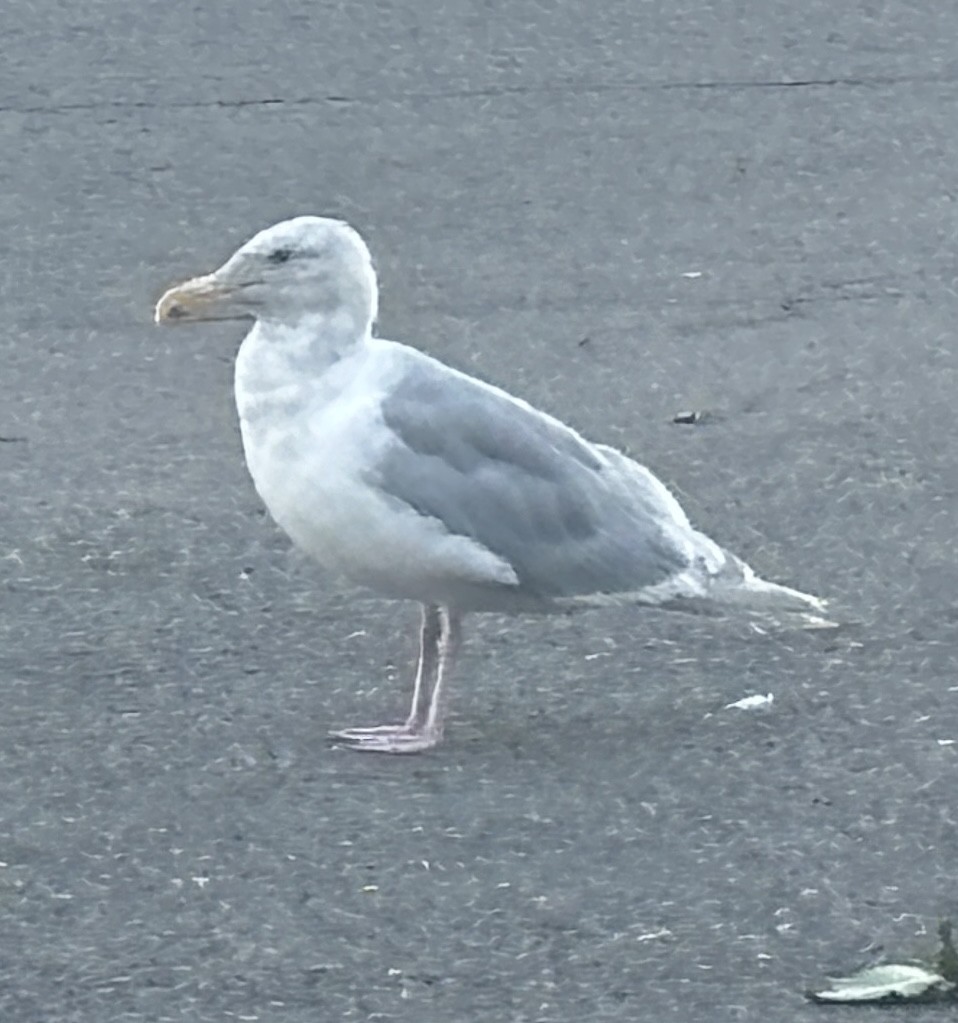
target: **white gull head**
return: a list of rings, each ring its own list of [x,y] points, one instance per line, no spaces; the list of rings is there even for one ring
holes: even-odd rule
[[[378,290],[370,253],[361,236],[349,224],[333,219],[302,215],[266,228],[247,241],[218,269],[168,290],[156,304],[155,322],[166,324],[215,320],[253,318],[263,323],[293,327],[306,321],[334,320],[358,336],[368,335],[377,315]]]

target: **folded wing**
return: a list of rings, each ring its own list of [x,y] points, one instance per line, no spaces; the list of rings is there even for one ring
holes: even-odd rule
[[[675,498],[649,472],[615,451],[589,444],[570,428],[500,391],[421,356],[412,359],[404,374],[382,400],[382,417],[392,436],[376,467],[377,485],[389,497],[442,524],[446,531],[472,540],[512,565],[523,593],[546,600],[631,593],[659,585],[687,570],[692,556],[691,537],[695,536]]]

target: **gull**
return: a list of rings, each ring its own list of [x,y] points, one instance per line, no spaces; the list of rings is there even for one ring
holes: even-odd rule
[[[413,753],[434,747],[442,738],[450,675],[461,639],[462,619],[467,612],[543,613],[614,604],[703,610],[737,607],[774,616],[823,612],[823,600],[762,579],[740,559],[694,528],[674,496],[649,470],[612,447],[587,441],[573,429],[504,390],[462,373],[418,350],[374,335],[379,290],[369,250],[360,235],[343,221],[303,215],[266,228],[240,247],[219,269],[169,289],[156,304],[155,322],[167,325],[250,318],[255,322],[239,347],[235,368],[235,395],[247,467],[263,503],[294,544],[325,567],[389,598],[417,601],[422,605],[419,657],[409,715],[401,724],[346,728],[331,735],[360,752]]]

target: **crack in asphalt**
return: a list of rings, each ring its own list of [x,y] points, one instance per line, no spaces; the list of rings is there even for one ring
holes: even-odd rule
[[[332,94],[323,96],[286,98],[272,97],[170,101],[165,103],[148,100],[111,100],[28,106],[0,105],[0,113],[53,114],[100,110],[235,109],[251,107],[378,104],[385,98],[392,102],[449,100],[563,93],[593,94],[620,91],[711,91],[780,90],[811,88],[874,88],[918,84],[954,84],[958,79],[955,74],[917,75],[847,76],[778,80],[757,80],[572,83],[488,87],[431,92],[391,93],[388,97]]]

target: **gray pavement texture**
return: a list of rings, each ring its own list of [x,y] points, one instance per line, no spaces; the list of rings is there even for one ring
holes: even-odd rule
[[[5,1023],[378,1020],[454,1021],[815,1020],[825,1011],[803,1001],[807,983],[885,954],[931,951],[937,917],[958,914],[958,606],[955,322],[958,318],[958,5],[934,2],[813,0],[327,3],[14,0],[3,8],[0,74],[0,472],[0,686],[0,1019]],[[263,511],[245,474],[232,407],[231,364],[240,325],[164,333],[150,324],[152,302],[171,281],[210,268],[259,227],[303,211],[347,216],[369,239],[383,280],[382,330],[518,392],[594,437],[629,449],[675,487],[695,521],[770,577],[830,596],[847,625],[833,632],[779,632],[626,609],[559,619],[472,618],[447,744],[420,759],[362,757],[327,745],[326,730],[405,708],[417,610],[354,591],[298,560]],[[765,714],[723,709],[742,695],[771,692],[776,700]],[[694,426],[671,422],[683,409],[708,413]],[[924,1008],[911,1018],[953,1018],[953,1009]]]

